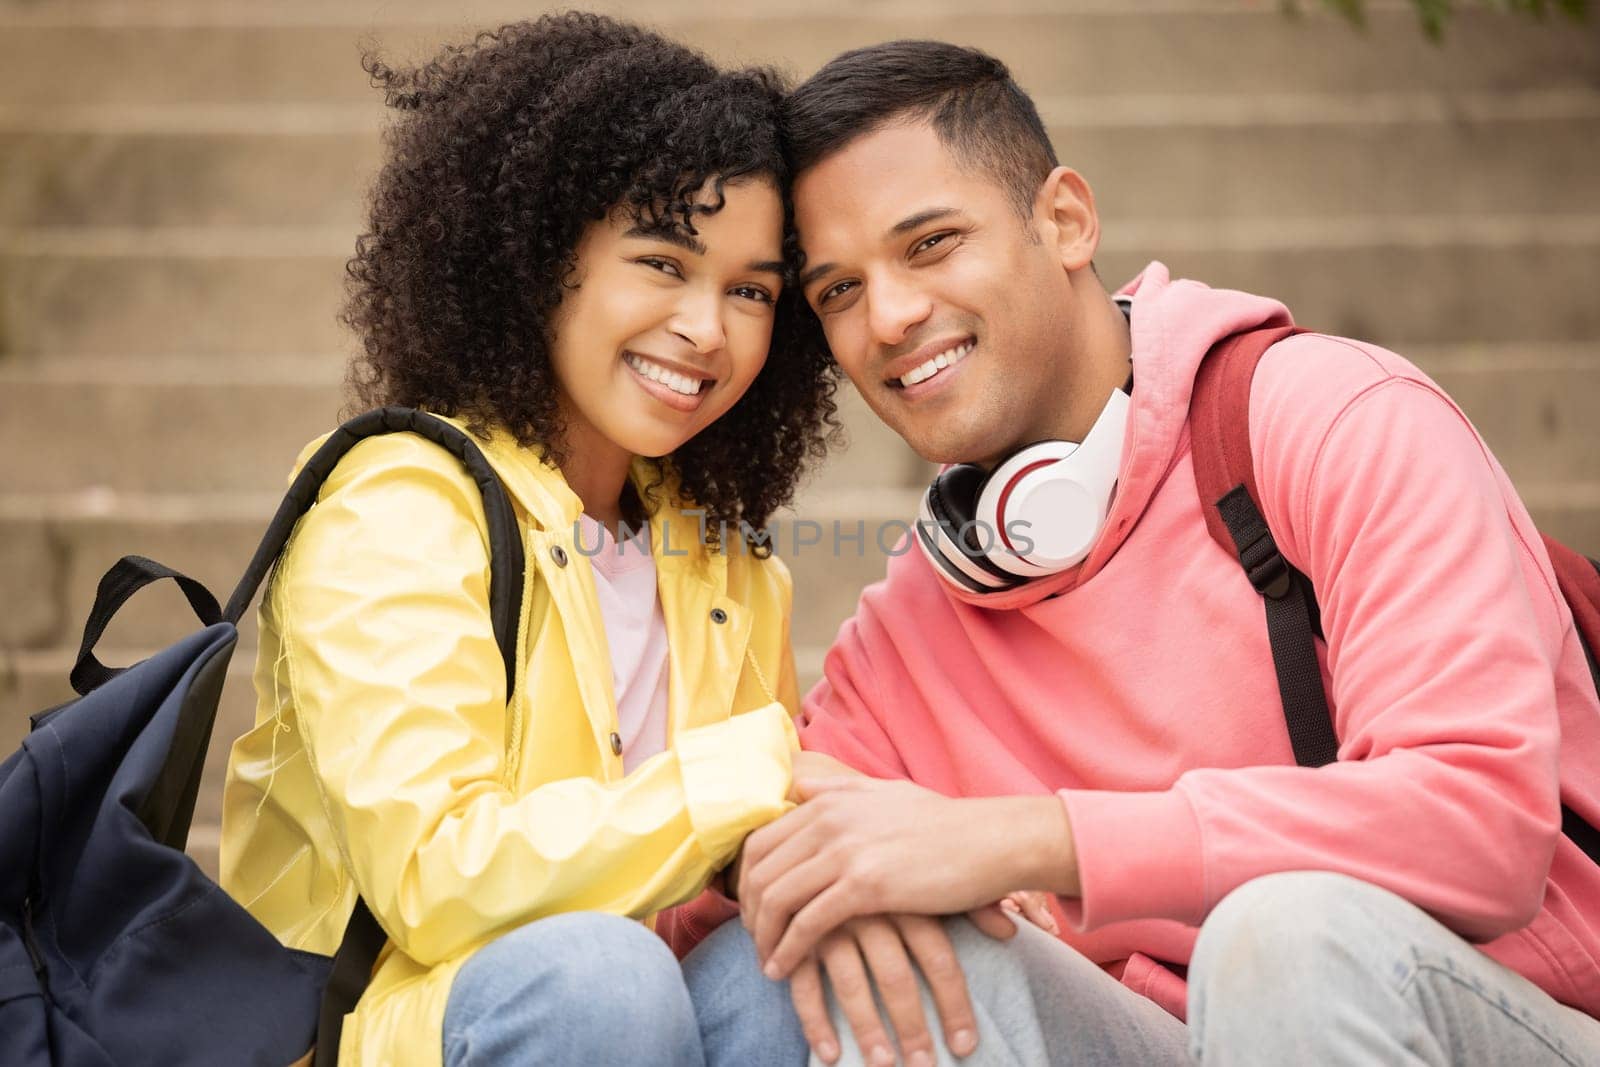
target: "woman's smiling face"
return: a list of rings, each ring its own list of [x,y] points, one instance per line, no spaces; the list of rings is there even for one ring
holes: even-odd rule
[[[551,353],[564,421],[564,450],[592,455],[618,451],[653,458],[670,454],[731,408],[755,380],[767,357],[782,278],[783,207],[776,188],[766,179],[727,182],[720,211],[695,217],[695,234],[679,229],[646,229],[626,211],[615,211],[605,220],[590,225],[578,245],[574,288],[565,294],[552,320]],[[695,197],[698,203],[715,204],[716,195],[709,182]]]

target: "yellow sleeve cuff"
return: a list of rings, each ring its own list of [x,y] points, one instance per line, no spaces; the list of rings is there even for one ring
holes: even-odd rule
[[[675,741],[689,818],[700,847],[716,869],[729,861],[747,834],[782,814],[791,806],[787,799],[791,778],[792,754],[798,750],[798,738],[789,714],[781,703],[774,702],[757,710],[733,716],[725,721],[687,730]]]

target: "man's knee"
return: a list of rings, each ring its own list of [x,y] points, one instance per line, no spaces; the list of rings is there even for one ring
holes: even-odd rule
[[[1198,959],[1223,947],[1245,952],[1257,947],[1273,947],[1275,959],[1287,947],[1300,947],[1312,950],[1334,943],[1347,943],[1352,923],[1358,925],[1373,919],[1392,894],[1361,880],[1333,872],[1296,871],[1276,873],[1256,878],[1233,890],[1214,908],[1202,925],[1194,956]]]
[[[1248,992],[1253,1005],[1273,996],[1296,1002],[1307,983],[1319,982],[1318,974],[1332,968],[1349,974],[1382,966],[1383,939],[1372,935],[1391,909],[1407,906],[1401,898],[1361,880],[1330,872],[1279,872],[1252,880],[1227,895],[1203,922],[1189,967],[1191,1013],[1209,991]]]

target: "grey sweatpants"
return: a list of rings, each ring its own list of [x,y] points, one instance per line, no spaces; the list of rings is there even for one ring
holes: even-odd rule
[[[1189,970],[1188,1026],[1122,985],[1074,950],[1025,922],[1010,942],[993,941],[963,919],[948,921],[978,1018],[980,1047],[961,1061],[939,1045],[940,1067],[1041,1067],[1047,1065],[1263,1064],[1464,1065],[1600,1064],[1600,1022],[1559,1002],[1521,976],[1489,958],[1417,907],[1388,891],[1342,875],[1318,871],[1268,875],[1242,886],[1222,901],[1204,922]],[[844,1047],[843,1067],[864,1062],[830,993],[830,1008]],[[934,1021],[932,1001],[923,987],[925,1009]]]

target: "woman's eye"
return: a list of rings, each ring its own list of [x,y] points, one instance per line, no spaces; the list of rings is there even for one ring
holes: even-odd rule
[[[643,257],[636,262],[675,277],[681,277],[681,271],[676,263],[670,260],[656,257]]]
[[[733,295],[771,305],[775,300],[766,290],[755,286],[737,286],[730,291]]]

